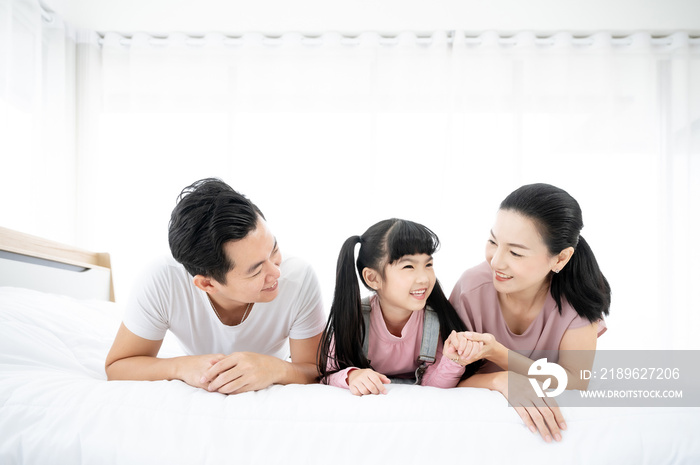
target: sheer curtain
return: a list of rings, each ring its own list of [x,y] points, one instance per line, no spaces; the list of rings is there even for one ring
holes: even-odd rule
[[[133,268],[154,251],[165,252],[165,227],[178,190],[201,176],[219,176],[252,198],[266,214],[285,252],[309,259],[319,273],[327,304],[331,302],[336,254],[344,238],[361,232],[378,219],[395,216],[417,220],[434,229],[444,242],[435,266],[448,292],[463,270],[483,260],[483,246],[500,200],[519,184],[545,181],[567,189],[582,205],[586,225],[584,231],[614,289],[610,336],[600,340],[603,347],[675,348],[695,345],[688,328],[699,322],[698,307],[690,298],[690,285],[700,277],[694,264],[700,256],[690,241],[698,235],[698,158],[700,130],[700,68],[697,42],[681,32],[661,39],[640,33],[617,39],[603,33],[580,39],[565,33],[541,39],[528,32],[505,38],[490,32],[472,38],[457,30],[423,36],[407,33],[386,37],[377,34],[267,37],[253,33],[231,38],[213,34],[197,38],[173,35],[163,39],[141,34],[128,38],[113,34],[92,38],[92,47],[99,48],[99,78],[90,112],[81,116],[93,126],[82,138],[91,140],[90,166],[80,181],[89,195],[79,197],[81,235],[97,238]],[[665,330],[651,337],[651,325],[664,321]]]
[[[42,9],[38,2],[22,0],[2,0],[0,4],[0,163],[0,225],[66,242],[76,242],[75,154],[75,41],[73,31],[55,15]]]
[[[524,182],[549,182],[567,190],[582,204],[585,225],[584,232],[614,290],[608,335],[599,340],[603,348],[699,348],[693,329],[700,323],[700,307],[691,297],[691,287],[700,277],[696,265],[700,256],[693,242],[700,234],[700,171],[700,43],[683,32],[657,39],[643,32],[619,38],[603,33],[581,38],[565,33],[543,38],[527,32],[504,38],[493,32],[472,36],[460,31],[384,36],[372,32],[348,36],[330,33],[312,37],[289,33],[275,38],[252,33],[234,37],[210,34],[200,37],[99,34],[81,31],[76,49],[76,94],[74,216],[66,215],[61,224],[74,230],[77,244],[113,253],[117,298],[125,300],[140,270],[156,255],[167,253],[167,223],[178,192],[196,178],[218,176],[248,196],[263,210],[286,255],[304,256],[318,272],[327,306],[331,303],[337,252],[344,239],[387,217],[401,217],[424,223],[441,236],[442,248],[436,255],[436,271],[448,293],[463,270],[483,261],[483,248],[500,200]],[[52,172],[47,181],[58,182]]]

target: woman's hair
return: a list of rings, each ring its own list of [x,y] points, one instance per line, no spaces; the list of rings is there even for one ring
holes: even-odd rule
[[[514,211],[532,220],[551,254],[555,255],[569,247],[573,247],[575,251],[570,260],[559,273],[551,273],[551,293],[561,313],[561,301],[563,296],[569,302],[579,315],[593,322],[608,314],[611,300],[611,291],[609,283],[602,273],[591,249],[580,233],[583,226],[582,213],[578,202],[565,191],[552,185],[539,183],[522,186],[506,197],[500,205],[500,209]]]
[[[257,227],[258,218],[265,219],[260,210],[248,199],[234,190],[220,179],[208,178],[197,181],[183,189],[178,198],[178,202],[172,212],[169,224],[169,243],[172,255],[193,276],[199,275],[210,277],[223,284],[226,284],[226,275],[234,266],[225,252],[224,246],[227,242],[243,239]]]
[[[361,293],[355,269],[366,288],[371,289],[365,281],[362,272],[364,268],[370,268],[384,276],[385,267],[396,262],[405,255],[420,254],[432,255],[439,247],[438,237],[427,227],[410,221],[398,219],[388,219],[371,226],[362,236],[353,236],[347,239],[342,247],[338,258],[334,296],[328,320],[319,349],[319,368],[322,379],[331,374],[348,367],[371,368],[370,362],[363,352],[363,343],[365,332],[370,331],[365,326],[362,314]],[[452,331],[466,331],[466,327],[444,294],[437,279],[435,285],[426,303],[437,312],[440,325],[440,334],[444,342]],[[360,244],[357,261],[354,256],[355,245]]]

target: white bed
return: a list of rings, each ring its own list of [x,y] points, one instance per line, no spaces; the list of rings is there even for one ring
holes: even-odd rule
[[[0,336],[0,464],[105,464],[342,463],[559,463],[700,464],[700,408],[562,408],[569,427],[560,443],[548,444],[528,431],[500,394],[480,389],[441,389],[401,385],[390,386],[388,395],[355,397],[345,390],[319,385],[274,386],[259,392],[230,396],[198,390],[180,382],[107,382],[102,366],[120,321],[121,307],[111,300],[111,275],[102,273],[108,281],[100,299],[61,295],[41,289],[39,272],[32,273],[34,284],[23,287],[5,285],[17,260],[0,256]],[[16,233],[1,229],[0,249],[17,254]],[[78,267],[108,269],[108,257],[101,255],[101,265],[80,257]],[[178,348],[166,340],[165,353],[177,354]]]

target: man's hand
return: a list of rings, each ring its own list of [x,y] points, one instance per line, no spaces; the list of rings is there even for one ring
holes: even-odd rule
[[[208,368],[198,381],[206,389],[213,392],[219,392],[225,394],[235,394],[263,389],[277,382],[280,378],[285,368],[283,364],[287,363],[275,357],[249,352],[235,352],[222,358],[212,366]]]
[[[226,356],[222,354],[206,354],[208,355],[189,356],[179,357],[175,359],[177,363],[177,378],[194,387],[201,388],[207,390],[209,382],[205,384],[201,382],[202,377],[202,373],[210,369]]]

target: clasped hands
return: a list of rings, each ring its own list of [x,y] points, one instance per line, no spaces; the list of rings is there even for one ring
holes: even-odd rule
[[[461,332],[452,331],[452,332],[444,344],[443,351],[443,356],[447,357],[451,360],[464,366],[481,359],[486,359],[494,349],[496,341],[493,335],[487,333]]]
[[[229,355],[213,354],[186,357],[182,378],[187,384],[213,392],[217,392],[225,394],[235,394],[263,389],[275,383],[280,373],[279,363],[283,361],[271,356],[248,352],[235,352]]]

